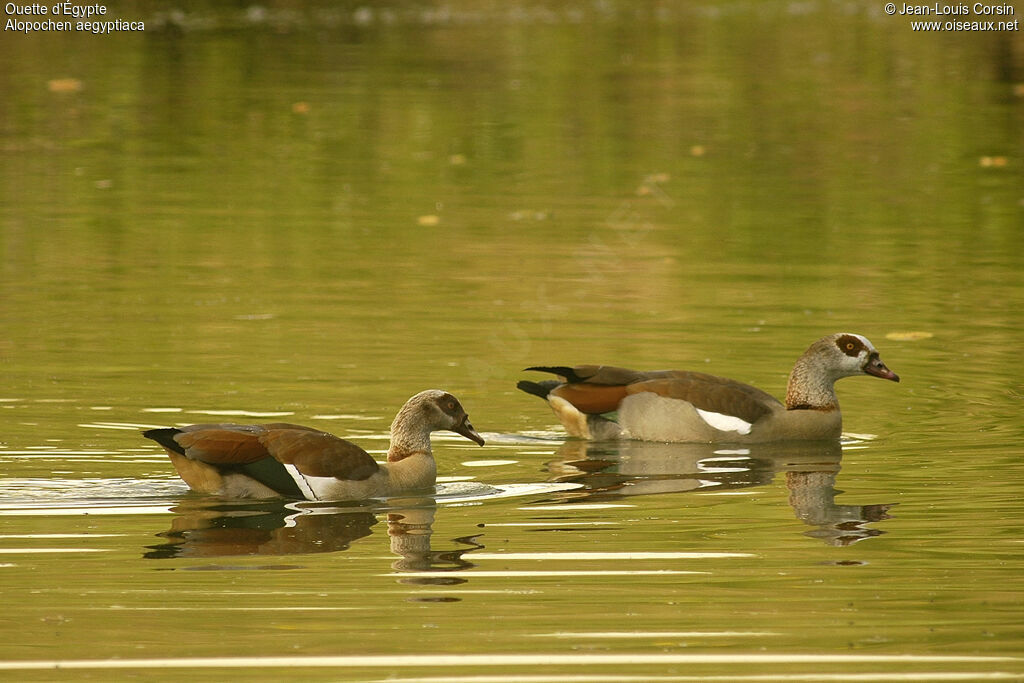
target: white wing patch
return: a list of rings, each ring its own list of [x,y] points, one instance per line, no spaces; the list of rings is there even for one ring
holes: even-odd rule
[[[709,425],[715,429],[728,432],[736,432],[743,435],[749,434],[753,425],[737,417],[704,410],[697,408],[696,411],[701,418]]]
[[[284,466],[303,494],[309,500],[318,500],[318,497],[304,475],[292,464],[285,464]]]

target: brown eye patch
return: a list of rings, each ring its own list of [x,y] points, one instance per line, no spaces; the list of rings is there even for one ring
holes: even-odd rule
[[[453,395],[447,394],[442,396],[439,404],[443,411],[448,414],[453,416],[457,415],[461,407],[457,399]]]
[[[856,357],[866,348],[859,338],[849,335],[842,335],[836,340],[836,344],[841,351],[847,355],[852,357]]]

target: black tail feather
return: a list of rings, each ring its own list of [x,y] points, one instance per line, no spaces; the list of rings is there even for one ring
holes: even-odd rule
[[[143,434],[144,437],[155,441],[165,448],[185,456],[185,451],[183,447],[175,441],[173,437],[183,431],[176,428],[157,428],[144,431]]]
[[[548,380],[540,382],[535,382],[525,380],[517,382],[517,388],[529,394],[537,396],[545,400],[549,393],[556,387],[561,385],[561,382],[554,380]]]

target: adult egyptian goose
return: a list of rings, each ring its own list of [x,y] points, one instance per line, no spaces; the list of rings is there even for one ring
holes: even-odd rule
[[[436,466],[431,449],[430,432],[449,429],[483,446],[484,440],[473,428],[460,402],[448,392],[428,389],[411,397],[399,411],[390,428],[391,440],[386,463],[380,463],[356,444],[311,427],[282,423],[259,425],[221,424],[199,424],[176,428],[150,429],[142,434],[163,446],[180,476],[193,490],[236,498],[262,498],[281,497],[312,500],[357,500],[394,495],[406,491],[429,488],[435,484]]]
[[[837,440],[841,434],[842,419],[833,383],[840,378],[865,374],[899,382],[899,377],[888,369],[869,340],[858,334],[836,333],[818,340],[798,359],[790,375],[784,404],[765,392],[741,382],[697,372],[672,370],[642,372],[610,366],[542,367],[526,368],[560,375],[563,381],[518,382],[518,389],[545,398],[570,435],[588,439],[628,438],[651,441],[751,443],[796,440]],[[615,412],[614,421],[605,415]]]

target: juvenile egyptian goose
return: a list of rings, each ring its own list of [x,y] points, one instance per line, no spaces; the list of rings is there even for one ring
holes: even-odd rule
[[[193,490],[236,498],[262,498],[281,497],[312,500],[357,500],[394,495],[401,492],[429,488],[435,484],[436,466],[431,449],[430,432],[449,429],[483,446],[484,440],[473,428],[464,409],[454,396],[441,390],[426,390],[410,398],[397,414],[390,428],[391,440],[386,463],[377,463],[371,455],[355,444],[314,428],[284,423],[257,425],[221,424],[199,424],[176,428],[150,429],[142,434],[163,446],[180,476]]]
[[[651,441],[752,443],[797,440],[837,440],[841,434],[842,419],[833,383],[840,378],[865,374],[899,382],[899,377],[888,369],[869,340],[858,334],[839,333],[826,336],[812,344],[796,363],[789,378],[785,404],[757,388],[740,382],[698,372],[669,370],[644,372],[609,366],[543,367],[526,368],[560,375],[563,381],[519,382],[518,389],[546,399],[570,435],[588,439],[628,438]],[[616,411],[615,421],[603,416]]]

